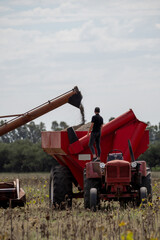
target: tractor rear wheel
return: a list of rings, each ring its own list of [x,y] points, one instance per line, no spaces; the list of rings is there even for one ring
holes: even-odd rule
[[[55,166],[51,171],[50,175],[49,194],[50,202],[52,206],[52,204],[56,207],[64,208],[65,207],[71,207],[72,205],[72,179],[73,177],[68,167],[59,165],[57,166]]]
[[[100,206],[100,200],[98,195],[99,195],[101,183],[100,179],[86,178],[86,169],[84,169],[84,207],[86,208],[90,208],[90,189],[92,188],[96,188],[97,190],[97,204],[99,208]]]

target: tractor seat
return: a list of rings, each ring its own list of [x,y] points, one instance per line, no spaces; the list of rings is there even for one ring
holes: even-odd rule
[[[123,160],[123,154],[121,153],[109,153],[108,155],[107,162],[114,160]]]

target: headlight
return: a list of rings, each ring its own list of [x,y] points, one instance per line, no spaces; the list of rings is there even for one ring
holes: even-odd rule
[[[102,161],[100,164],[100,168],[105,168],[105,165]]]
[[[131,163],[131,167],[134,168],[138,167],[137,166],[137,161],[136,163],[135,161]]]

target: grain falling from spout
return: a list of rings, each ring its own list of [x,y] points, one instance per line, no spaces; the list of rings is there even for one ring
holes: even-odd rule
[[[84,125],[86,120],[85,119],[85,114],[83,105],[81,103],[80,107],[81,119],[82,124]]]

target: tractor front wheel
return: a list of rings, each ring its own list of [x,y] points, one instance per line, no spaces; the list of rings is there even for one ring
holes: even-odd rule
[[[96,211],[97,203],[97,189],[95,188],[91,188],[90,191],[90,209],[95,212]]]
[[[151,173],[152,172],[148,171],[147,176],[142,178],[142,186],[147,188],[148,199],[151,203],[152,201],[152,186],[151,177]]]
[[[84,207],[86,208],[90,208],[90,191],[93,187],[93,189],[97,189],[97,203],[99,209],[100,207],[100,201],[99,194],[101,185],[101,181],[100,179],[92,178],[87,178],[86,175],[86,169],[84,169]]]
[[[142,204],[143,205],[147,203],[147,188],[145,187],[141,187],[140,189],[139,196],[140,200],[140,204]]]

